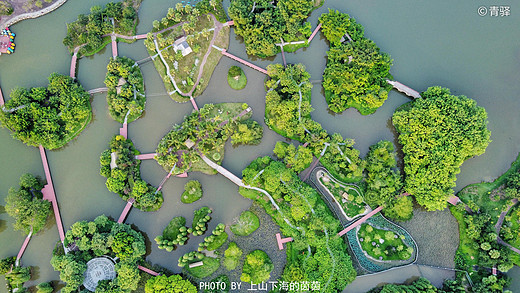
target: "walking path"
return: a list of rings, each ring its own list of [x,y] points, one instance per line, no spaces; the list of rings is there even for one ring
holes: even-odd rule
[[[118,55],[118,50],[117,45],[116,38],[115,34],[112,34],[111,38],[112,50],[113,58],[116,58]]]
[[[27,236],[21,248],[18,253],[16,258],[15,265],[18,266],[20,265],[20,261],[23,254],[26,249],[31,238],[33,233],[32,226],[30,232]]]
[[[358,226],[364,222],[368,219],[373,216],[379,212],[383,209],[383,206],[379,206],[379,207],[375,209],[352,224],[348,227],[338,233],[338,236],[341,236],[345,234],[351,230]]]
[[[58,204],[56,196],[48,163],[44,147],[40,145],[39,147],[41,158],[43,165],[47,183],[42,190],[43,195],[43,199],[48,200],[52,203],[54,213],[59,235],[61,242],[64,243],[65,235],[61,218]]]
[[[119,218],[117,222],[119,223],[123,223],[127,216],[135,201],[135,199],[134,198],[130,198],[127,203]]]
[[[156,155],[156,153],[151,153],[147,154],[143,154],[137,155],[136,154],[135,159],[141,160],[154,159],[154,158]]]
[[[421,97],[420,93],[409,87],[397,81],[393,81],[386,79],[387,83],[391,85],[397,90],[411,97],[416,98],[421,98]]]
[[[127,138],[128,140],[128,125],[126,121],[125,121],[120,129],[119,134],[120,132],[120,135],[124,136],[126,140]]]
[[[87,92],[92,95],[97,93],[108,92],[108,88],[106,87],[102,87],[100,88],[92,89]]]
[[[199,111],[199,109],[193,97],[191,96],[190,95],[190,100],[193,106],[196,111]]]
[[[154,276],[158,276],[161,274],[159,273],[158,273],[152,270],[139,265],[138,264],[138,269],[147,273]]]
[[[224,49],[216,47],[221,51],[222,55],[223,55],[241,63],[245,65],[262,73],[267,75],[267,70],[264,69],[251,63],[232,54],[229,53]]]
[[[289,242],[293,241],[293,238],[289,237],[285,238],[282,239],[280,233],[276,233],[276,237],[277,243],[279,250],[283,250],[284,249],[283,244]]]
[[[506,215],[507,215],[510,209],[518,203],[518,198],[517,200],[516,198],[512,200],[512,204],[508,206],[506,210],[500,213],[500,214],[499,218],[495,226],[495,230],[497,234],[498,235],[497,240],[498,243],[507,247],[513,251],[519,254],[520,254],[520,249],[517,248],[504,241],[500,236],[500,231]]]
[[[77,57],[79,51],[82,46],[79,46],[75,48],[74,51],[71,61],[70,70],[70,77],[75,78],[76,76]]]
[[[0,89],[0,106],[2,106],[6,103],[5,102],[1,88]]]
[[[314,160],[313,162],[308,169],[307,173],[302,177],[302,181],[306,181],[307,180],[314,169],[319,162],[319,159],[314,156],[313,155]]]
[[[309,38],[308,37],[307,43],[309,44],[315,36],[320,29],[322,25],[320,22],[313,32]]]

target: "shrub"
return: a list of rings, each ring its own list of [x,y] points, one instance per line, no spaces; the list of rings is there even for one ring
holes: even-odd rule
[[[236,222],[236,224],[231,225],[230,229],[235,235],[242,236],[247,236],[257,230],[260,224],[258,217],[252,212],[250,211],[245,211],[243,212],[242,212],[239,218]]]
[[[184,191],[181,196],[181,202],[185,203],[186,204],[192,203],[198,200],[202,197],[203,193],[202,187],[199,181],[195,180],[191,180],[186,183],[184,187]]]

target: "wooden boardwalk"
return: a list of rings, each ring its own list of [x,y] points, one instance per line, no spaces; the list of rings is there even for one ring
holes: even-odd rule
[[[320,29],[322,25],[320,22],[313,32],[309,38],[308,37],[307,43],[309,44],[315,36]]]
[[[125,123],[123,123],[123,125],[120,129],[119,134],[123,136],[127,139],[128,139],[128,125],[125,121]]]
[[[348,232],[361,224],[371,217],[378,213],[379,212],[383,209],[383,206],[379,206],[379,207],[375,209],[369,213],[364,216],[360,219],[355,222],[348,227],[338,233],[338,236],[341,236],[347,233]]]
[[[2,106],[6,103],[5,102],[1,88],[0,89],[0,106]]]
[[[416,98],[421,98],[421,97],[420,93],[413,89],[397,81],[386,80],[387,82],[388,83],[394,87],[397,90],[415,99]]]
[[[230,21],[229,21],[223,24],[223,26],[233,26],[234,25],[234,21],[232,20]]]
[[[193,106],[196,111],[199,111],[199,109],[193,97],[190,96],[190,100]]]
[[[19,265],[21,258],[23,255],[33,234],[32,229],[31,230],[31,231],[26,238],[23,243],[22,246],[19,251],[16,258],[15,265],[18,266],[20,266]]]
[[[75,78],[76,76],[77,58],[78,53],[80,48],[82,48],[79,46],[75,48],[74,51],[71,61],[70,70],[70,77]]]
[[[121,224],[122,223],[123,223],[127,216],[135,201],[135,199],[134,198],[130,198],[127,203],[120,216],[117,222]]]
[[[313,170],[319,162],[319,158],[313,157],[314,159],[313,163],[312,163],[308,169],[308,171],[301,179],[302,181],[306,181],[309,177]]]
[[[135,159],[141,160],[154,159],[154,158],[156,155],[156,153],[151,153],[147,154],[143,154],[137,155],[136,154]]]
[[[56,196],[48,163],[45,150],[41,144],[39,147],[41,158],[43,165],[46,178],[47,184],[42,190],[43,195],[43,199],[48,200],[52,203],[52,205],[59,234],[60,239],[63,244],[65,235],[61,218],[58,204]]]
[[[283,250],[284,249],[283,244],[289,242],[293,241],[293,238],[289,237],[285,238],[281,238],[281,237],[280,233],[276,233],[276,237],[277,243],[279,250]]]
[[[229,53],[224,49],[222,49],[221,52],[223,55],[241,63],[262,73],[267,75],[267,70],[253,64],[249,62],[234,55]]]
[[[139,265],[138,264],[138,269],[151,275],[155,276],[159,276],[161,274],[159,273],[158,273],[152,270]]]
[[[142,34],[134,36],[134,39],[138,40],[141,39],[145,39],[147,38],[147,34]]]
[[[92,95],[97,93],[108,92],[108,88],[106,87],[101,87],[103,88],[98,88],[89,90],[88,93]]]
[[[118,55],[118,52],[117,43],[115,35],[113,35],[111,36],[112,52],[113,56],[115,59]]]

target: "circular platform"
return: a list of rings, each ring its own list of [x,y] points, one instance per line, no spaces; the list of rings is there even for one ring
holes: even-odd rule
[[[99,281],[104,280],[113,280],[116,276],[115,265],[113,261],[108,258],[104,257],[99,257],[90,260],[87,264],[87,269],[84,275],[85,278],[83,284],[87,290],[94,292],[95,291]]]

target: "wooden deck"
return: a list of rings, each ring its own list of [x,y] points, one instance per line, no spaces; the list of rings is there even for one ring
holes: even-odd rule
[[[40,145],[39,147],[41,158],[43,165],[46,178],[47,184],[42,190],[43,195],[43,199],[49,200],[52,204],[53,209],[58,230],[60,239],[63,244],[65,235],[61,218],[58,204],[54,189],[53,183],[45,151],[45,149]]]
[[[283,244],[289,242],[293,241],[293,238],[289,237],[285,238],[282,239],[280,233],[276,233],[276,237],[277,243],[279,250],[283,250],[284,248]]]

